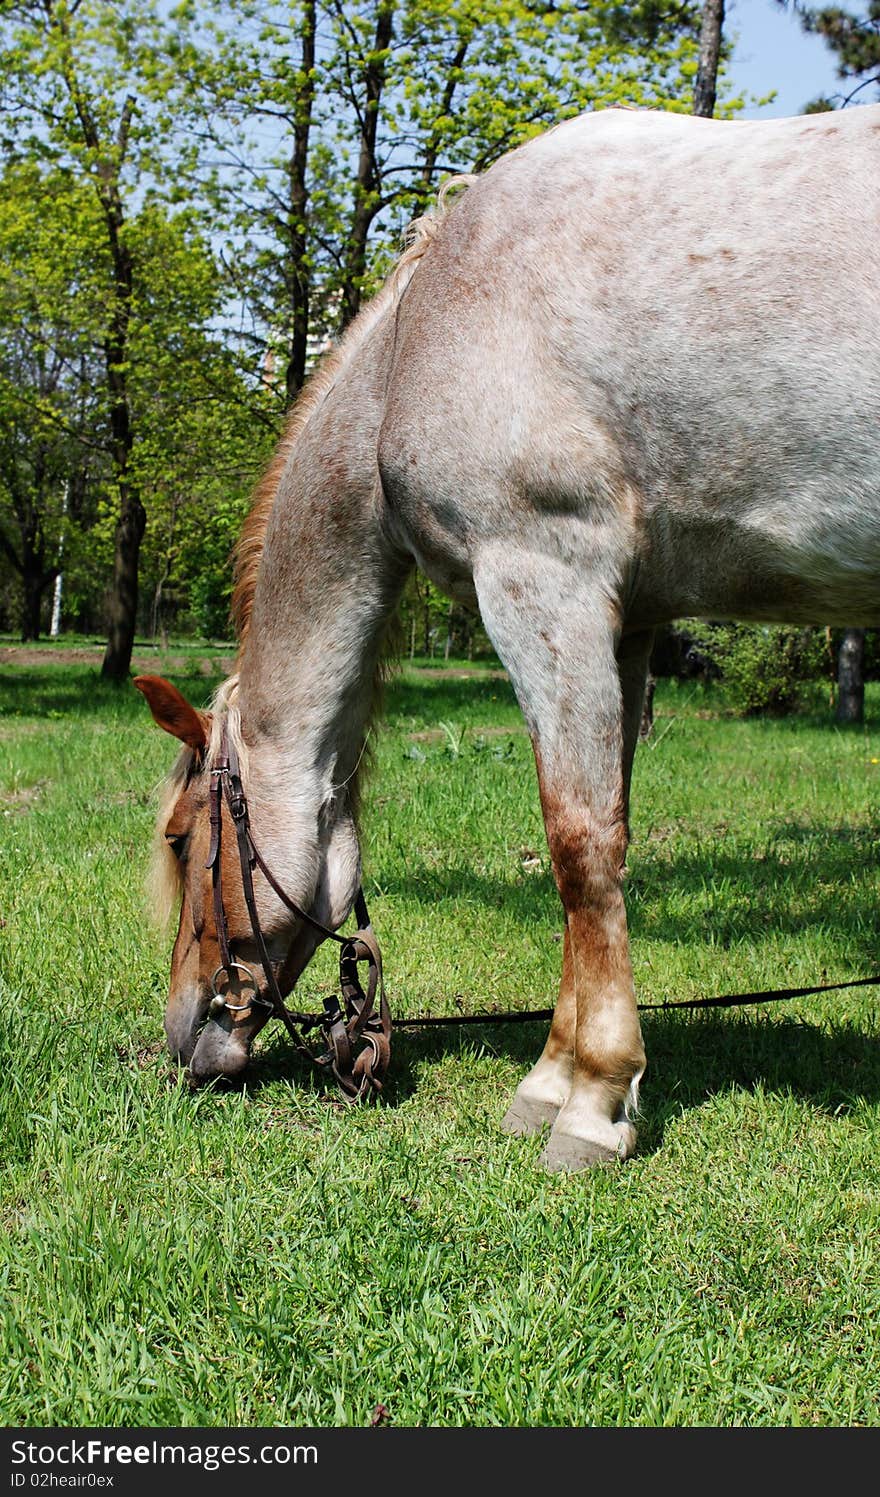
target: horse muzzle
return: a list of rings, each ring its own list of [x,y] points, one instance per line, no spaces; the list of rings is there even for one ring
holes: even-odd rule
[[[242,1073],[248,1062],[253,1028],[249,1025],[232,1022],[229,1015],[211,1014],[198,1036],[189,1059],[189,1072],[194,1082],[205,1082],[217,1077],[232,1077]]]
[[[168,1000],[164,1020],[164,1028],[169,1052],[182,1065],[189,1064],[197,1044],[200,1032],[208,1017],[210,995],[202,991],[200,985],[187,986]]]

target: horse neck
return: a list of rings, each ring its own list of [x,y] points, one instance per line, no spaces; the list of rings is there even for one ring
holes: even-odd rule
[[[285,788],[305,814],[314,815],[343,784],[352,789],[374,700],[383,639],[410,564],[386,534],[384,503],[375,460],[392,332],[385,317],[352,349],[296,439],[280,478],[264,541],[247,636],[240,659],[238,699],[251,766],[258,779],[272,782],[275,801]]]

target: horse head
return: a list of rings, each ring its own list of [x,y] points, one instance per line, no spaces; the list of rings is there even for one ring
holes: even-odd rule
[[[353,816],[344,794],[297,794],[281,784],[270,794],[272,753],[264,746],[259,774],[243,737],[237,711],[225,702],[214,711],[197,711],[175,687],[160,677],[147,675],[134,679],[158,725],[181,742],[183,749],[167,783],[158,818],[152,880],[157,900],[167,912],[179,896],[179,921],[172,957],[169,993],[164,1022],[169,1051],[198,1081],[239,1074],[247,1064],[253,1039],[292,989],[319,944],[343,923],[357,898],[360,880],[360,858]]]

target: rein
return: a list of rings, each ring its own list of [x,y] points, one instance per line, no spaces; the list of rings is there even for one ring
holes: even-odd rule
[[[371,924],[362,888],[358,889],[353,908],[359,927],[352,936],[343,936],[321,923],[288,896],[267,866],[253,839],[237,753],[224,726],[217,760],[211,768],[210,811],[211,839],[207,867],[212,871],[213,908],[221,961],[212,978],[211,1013],[238,1012],[261,1006],[283,1021],[298,1051],[322,1071],[331,1071],[345,1099],[352,1102],[380,1092],[390,1064],[391,1015],[383,983],[381,954]],[[284,1002],[259,919],[252,879],[256,867],[288,910],[339,946],[340,997],[325,998],[323,1014],[291,1012]],[[224,800],[235,829],[244,897],[269,996],[260,995],[255,975],[246,964],[234,958],[223,899],[221,847]],[[736,1007],[780,1001],[851,988],[880,985],[880,974],[837,983],[640,1004],[639,1011]],[[520,1023],[553,1019],[554,1008],[536,1010],[444,1016],[429,1015],[395,1021],[398,1028],[422,1028],[449,1025]],[[236,972],[244,972],[255,988],[245,1004],[233,1004],[228,997]],[[318,1054],[305,1042],[301,1030],[321,1028],[327,1049]],[[367,990],[365,994],[356,971],[362,961],[368,964]],[[221,992],[216,985],[224,973],[228,986]]]
[[[857,987],[880,986],[880,974],[831,984],[677,1000],[664,1000],[658,1003],[637,1004],[638,1010],[644,1012],[680,1009],[715,1008],[753,1005]],[[410,1028],[447,1025],[511,1023],[553,1019],[555,1008],[544,1009],[503,1013],[484,1012],[472,1015],[426,1016],[394,1021],[397,1028]]]
[[[383,983],[381,951],[372,930],[363,890],[359,889],[353,906],[359,926],[353,936],[340,936],[294,902],[275,879],[256,846],[250,827],[247,801],[242,784],[238,756],[224,725],[218,757],[211,769],[210,808],[210,848],[206,867],[212,871],[213,910],[221,961],[213,975],[210,1013],[235,1012],[262,1007],[283,1021],[298,1051],[321,1069],[331,1071],[344,1097],[355,1102],[370,1092],[380,1093],[390,1060],[391,1018]],[[292,1014],[285,1005],[260,923],[252,874],[257,867],[280,900],[294,914],[339,946],[339,969],[341,996],[325,999],[323,1015]],[[224,800],[235,829],[244,897],[261,965],[265,975],[268,998],[259,993],[255,975],[245,963],[234,959],[223,898],[221,849],[222,835],[222,808]],[[235,972],[243,972],[254,985],[254,993],[243,1005],[229,1002]],[[327,1049],[318,1054],[304,1041],[300,1028],[322,1028]],[[357,969],[360,962],[368,963],[367,992],[363,991]],[[227,985],[222,992],[217,986],[224,973]]]

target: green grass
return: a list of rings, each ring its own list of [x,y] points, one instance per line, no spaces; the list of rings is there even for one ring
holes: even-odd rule
[[[267,1031],[243,1087],[190,1092],[160,1047],[169,947],[148,928],[140,890],[153,824],[153,789],[175,752],[134,691],[114,692],[80,664],[27,664],[4,670],[0,732],[3,1191],[0,1248],[0,1420],[7,1425],[365,1426],[379,1401],[397,1425],[843,1425],[880,1423],[880,1047],[877,988],[731,1012],[644,1015],[648,1054],[639,1153],[625,1168],[557,1177],[539,1169],[540,1139],[509,1139],[497,1128],[512,1090],[542,1047],[543,1024],[397,1033],[386,1103],[347,1110],[302,1067],[279,1025]],[[822,716],[775,723],[730,721],[713,696],[660,684],[654,739],[637,753],[628,899],[640,1001],[840,980],[879,968],[880,691],[872,687],[865,730],[841,732]],[[472,679],[447,675],[436,666],[392,685],[364,816],[366,892],[383,947],[391,1005],[397,1015],[546,1006],[554,999],[560,964],[560,911],[549,871],[529,746],[507,684],[484,665]],[[300,986],[311,1005],[334,985],[332,954],[320,952]],[[195,658],[182,688],[202,702],[215,683]]]

